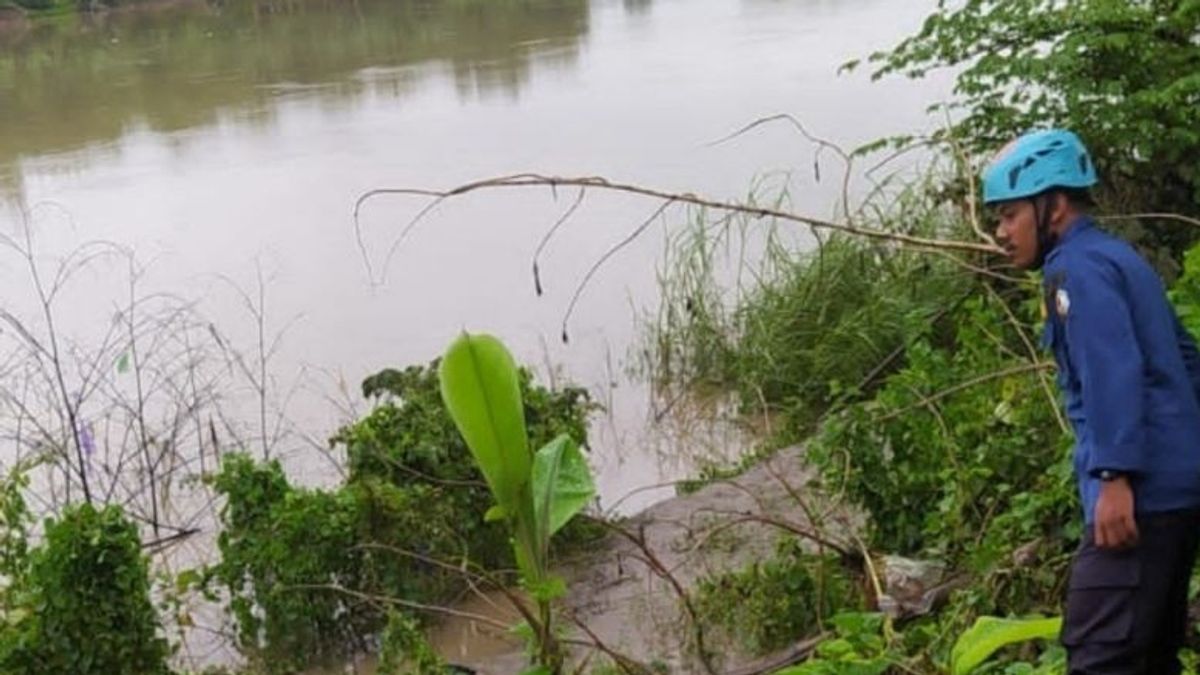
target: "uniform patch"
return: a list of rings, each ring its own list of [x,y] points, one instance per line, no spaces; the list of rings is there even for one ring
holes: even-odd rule
[[[1071,302],[1068,292],[1063,287],[1056,290],[1055,299],[1055,304],[1056,314],[1061,318],[1065,319],[1069,314]]]

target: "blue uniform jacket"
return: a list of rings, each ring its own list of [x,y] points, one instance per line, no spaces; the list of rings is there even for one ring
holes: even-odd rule
[[[1200,506],[1200,353],[1174,313],[1158,275],[1128,244],[1098,229],[1089,218],[1080,218],[1071,225],[1048,256],[1043,270],[1047,314],[1044,341],[1053,350],[1058,366],[1058,380],[1076,437],[1074,466],[1087,522],[1092,524],[1102,469],[1130,473],[1137,513],[1146,514]]]

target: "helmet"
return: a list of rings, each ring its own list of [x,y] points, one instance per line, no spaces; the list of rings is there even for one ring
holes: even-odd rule
[[[1033,197],[1051,188],[1090,188],[1098,182],[1094,166],[1087,150],[1076,134],[1068,130],[1050,129],[1028,132],[1005,146],[983,173],[983,191],[985,204]]]

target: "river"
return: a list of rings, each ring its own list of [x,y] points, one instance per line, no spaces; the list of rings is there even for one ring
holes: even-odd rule
[[[764,174],[790,189],[793,208],[820,217],[834,211],[836,157],[823,155],[824,183],[812,171],[815,147],[783,124],[766,126],[726,143],[711,143],[764,115],[791,113],[811,131],[848,148],[888,134],[928,131],[941,121],[924,110],[949,94],[948,79],[871,81],[865,71],[838,75],[840,64],[890,46],[919,27],[934,0],[296,0],[204,2],[177,0],[94,16],[0,21],[0,231],[36,242],[38,260],[56,261],[85,241],[105,240],[136,253],[140,293],[186,300],[247,353],[258,343],[261,310],[265,383],[276,428],[272,447],[299,480],[320,484],[338,475],[316,447],[340,424],[365,408],[357,383],[380,368],[428,362],[462,329],[495,332],[541,373],[585,385],[607,409],[592,422],[592,456],[606,508],[636,490],[685,476],[702,458],[737,453],[735,437],[685,422],[688,434],[655,423],[646,387],[626,374],[640,319],[654,314],[665,236],[687,216],[675,210],[605,264],[583,291],[562,340],[564,314],[588,268],[652,212],[656,204],[629,197],[593,194],[551,242],[540,261],[544,295],[535,293],[530,256],[574,195],[539,188],[477,194],[441,205],[389,256],[395,237],[424,204],[411,198],[382,197],[366,204],[357,230],[351,212],[359,194],[376,187],[446,188],[481,178],[522,172],[592,176],[726,199],[738,199]],[[85,273],[55,298],[61,333],[74,345],[100,345],[128,294],[128,268],[109,264]],[[0,250],[3,309],[38,326],[41,317],[18,255]],[[252,444],[257,413],[245,383],[225,400],[252,405],[237,411]],[[618,505],[628,513],[671,493],[662,487],[637,492]]]

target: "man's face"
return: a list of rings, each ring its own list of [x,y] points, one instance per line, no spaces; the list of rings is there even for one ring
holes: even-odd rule
[[[1036,264],[1038,255],[1037,218],[1035,206],[1031,200],[1023,199],[1001,203],[995,207],[995,214],[999,220],[995,234],[997,241],[1004,249],[1013,265],[1021,269],[1030,269]]]

